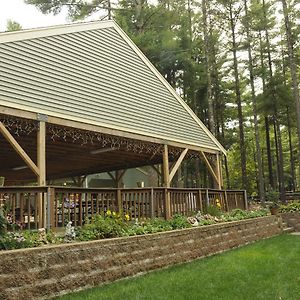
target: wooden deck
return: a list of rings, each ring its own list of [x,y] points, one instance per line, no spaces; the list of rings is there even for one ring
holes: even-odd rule
[[[73,225],[78,226],[82,226],[87,218],[92,218],[95,214],[104,213],[108,211],[122,212],[129,215],[133,219],[138,219],[160,217],[166,217],[166,199],[170,199],[171,215],[177,214],[188,215],[198,211],[204,212],[208,205],[214,205],[218,198],[224,211],[228,211],[236,208],[247,209],[247,199],[245,191],[237,190],[225,190],[185,188],[145,188],[123,189],[91,189],[79,188],[57,187],[49,186],[47,187],[0,187],[0,208],[4,208],[10,217],[12,222],[17,224],[21,227],[27,229],[38,229],[41,223],[43,228],[55,228],[65,226],[67,222],[72,221]]]

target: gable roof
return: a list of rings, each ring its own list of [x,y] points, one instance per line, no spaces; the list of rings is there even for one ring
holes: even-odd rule
[[[15,32],[4,33],[0,34],[0,105],[48,115],[99,126],[180,143],[226,152],[222,146],[143,54],[114,21],[103,21],[98,22],[81,23]]]

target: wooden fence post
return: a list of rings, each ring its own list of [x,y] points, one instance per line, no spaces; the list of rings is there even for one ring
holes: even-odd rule
[[[154,192],[153,188],[151,188],[150,197],[150,214],[151,218],[154,218],[155,217],[154,208]]]
[[[117,198],[118,212],[121,213],[123,212],[122,197],[122,193],[120,188],[118,188],[117,191]]]
[[[224,190],[224,196],[225,200],[224,198],[225,202],[225,209],[228,213],[229,209],[228,202],[227,190]]]
[[[198,203],[199,201],[198,206],[200,212],[203,212],[203,208],[202,199],[201,189],[198,189]]]
[[[209,193],[207,188],[206,191],[206,209],[207,209],[210,203],[209,197]]]
[[[55,200],[55,188],[49,187],[48,186],[47,193],[47,216],[46,227],[48,232],[50,229],[54,230],[55,228],[55,214],[57,213],[55,210],[55,204],[54,206]]]
[[[165,215],[165,219],[167,219],[167,220],[171,218],[171,211],[170,198],[170,194],[168,188],[165,188],[164,191],[164,201]]]

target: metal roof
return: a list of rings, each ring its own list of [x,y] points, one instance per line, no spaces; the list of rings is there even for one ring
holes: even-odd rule
[[[221,145],[142,53],[114,21],[103,21],[100,22],[79,23],[68,25],[6,33],[0,34],[0,105],[48,115],[99,126],[185,144],[213,149],[225,153],[224,149]]]

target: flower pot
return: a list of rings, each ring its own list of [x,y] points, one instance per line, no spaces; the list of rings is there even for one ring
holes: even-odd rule
[[[279,207],[270,207],[271,216],[272,215],[277,215],[279,212]]]

